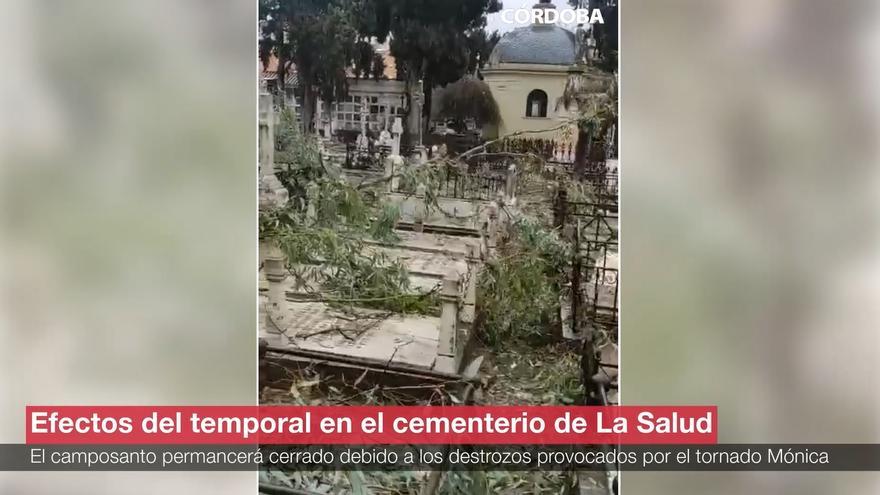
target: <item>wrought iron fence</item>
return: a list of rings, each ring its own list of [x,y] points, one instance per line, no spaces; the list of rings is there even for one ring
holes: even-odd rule
[[[392,149],[388,146],[371,145],[368,150],[358,150],[357,146],[353,143],[346,143],[346,151],[345,160],[343,167],[347,169],[381,169],[386,158],[390,153]]]
[[[618,316],[619,266],[618,242],[585,240],[579,245],[584,262],[583,269],[583,279],[584,283],[581,287],[581,296],[585,312],[584,317],[596,327],[610,330],[616,335]]]
[[[595,328],[602,328],[615,336],[618,317],[619,263],[617,188],[617,177],[603,175],[597,186],[598,192],[588,201],[569,201],[566,190],[562,189],[557,192],[554,208],[554,225],[571,238],[574,247],[571,269],[571,298],[573,321],[573,328],[582,327],[586,324]]]
[[[437,194],[440,197],[473,200],[480,200],[489,201],[497,198],[498,194],[504,191],[505,183],[504,178],[493,176],[487,176],[475,174],[464,174],[454,171],[447,173],[444,181],[441,181]]]
[[[488,201],[496,199],[500,193],[503,193],[507,180],[502,176],[484,175],[473,173],[463,173],[452,167],[448,167],[435,187],[432,192],[439,198],[459,199],[466,200]],[[401,180],[392,191],[398,193],[415,194],[417,184],[412,184]]]

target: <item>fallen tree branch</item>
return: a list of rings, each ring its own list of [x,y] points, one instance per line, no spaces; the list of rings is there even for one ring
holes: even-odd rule
[[[468,150],[456,156],[454,160],[444,156],[431,159],[422,164],[418,164],[413,168],[419,168],[437,165],[443,163],[454,166],[459,162],[462,162],[481,151],[485,153],[487,147],[499,142],[509,139],[531,134],[539,134],[549,132],[554,132],[565,128],[577,122],[577,119],[570,119],[565,121],[557,126],[548,129],[538,130],[527,130],[517,131],[484,143]],[[399,174],[392,174],[392,175],[369,181],[362,182],[354,189],[359,190],[363,188],[386,183],[395,178],[404,177]],[[532,155],[542,160],[542,158]]]
[[[540,130],[527,130],[517,131],[482,144],[467,151],[457,156],[459,160],[463,160],[481,150],[483,150],[492,145],[499,142],[524,135],[533,134],[539,134],[549,132],[554,132],[565,128],[577,122],[575,119],[570,119],[557,126],[552,128]]]

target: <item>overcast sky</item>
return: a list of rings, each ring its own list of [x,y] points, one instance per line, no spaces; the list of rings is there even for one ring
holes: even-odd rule
[[[487,19],[488,20],[487,31],[491,33],[491,32],[496,30],[500,33],[505,33],[515,28],[516,28],[527,24],[508,24],[503,22],[501,18],[501,11],[489,15]],[[502,0],[502,10],[507,9],[512,9],[531,8],[538,0]]]

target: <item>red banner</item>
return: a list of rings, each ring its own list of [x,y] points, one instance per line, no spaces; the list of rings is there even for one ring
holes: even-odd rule
[[[629,406],[607,407],[521,406],[392,406],[388,407],[358,406],[317,407],[279,406],[28,406],[26,425],[29,444],[409,444],[709,444],[717,442],[717,406]]]

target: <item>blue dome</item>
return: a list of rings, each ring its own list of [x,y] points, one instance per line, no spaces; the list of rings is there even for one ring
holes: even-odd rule
[[[537,24],[525,27],[518,28],[506,34],[499,40],[490,57],[489,64],[494,65],[501,63],[539,64],[556,65],[571,65],[575,63],[576,57],[576,44],[574,34],[566,29],[553,25],[544,25]]]

